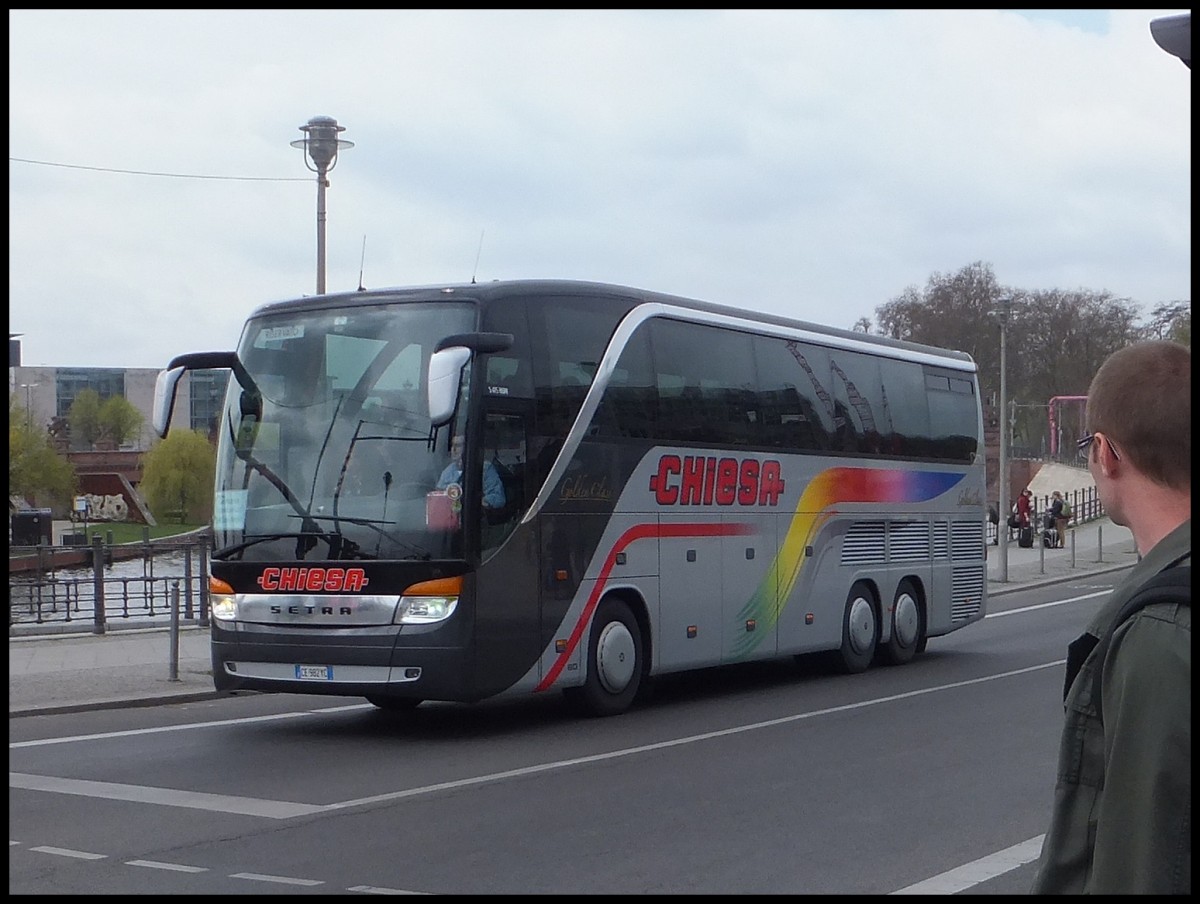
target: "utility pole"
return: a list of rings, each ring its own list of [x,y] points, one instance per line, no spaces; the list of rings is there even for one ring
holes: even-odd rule
[[[1009,492],[1008,439],[1009,427],[1005,422],[1008,408],[1006,384],[1006,334],[1012,299],[1004,296],[999,301],[1000,308],[992,312],[998,319],[1000,324],[1000,396],[999,409],[1000,415],[999,478],[998,482],[999,496],[998,540],[999,566],[998,580],[1004,584],[1008,579],[1008,521],[1010,505],[1008,500]]]

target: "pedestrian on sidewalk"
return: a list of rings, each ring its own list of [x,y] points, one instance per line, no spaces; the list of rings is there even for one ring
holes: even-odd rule
[[[1019,496],[1016,503],[1018,528],[1031,527],[1032,499],[1032,492],[1029,488],[1025,488]]]
[[[1065,712],[1053,808],[1032,890],[1036,894],[1191,894],[1191,716],[1190,521],[1191,403],[1190,349],[1175,342],[1156,340],[1133,344],[1108,356],[1090,383],[1085,412],[1086,435],[1078,442],[1104,508],[1114,523],[1131,529],[1141,559],[1110,595],[1083,634],[1068,647],[1064,702]],[[1184,601],[1157,597],[1132,615],[1122,609],[1150,581],[1168,577],[1177,567]]]
[[[1052,499],[1049,510],[1055,528],[1056,546],[1060,548],[1065,547],[1065,534],[1069,519],[1065,510],[1065,504],[1062,492],[1057,490],[1052,493]]]

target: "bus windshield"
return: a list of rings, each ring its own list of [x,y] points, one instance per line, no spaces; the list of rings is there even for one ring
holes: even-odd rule
[[[473,329],[477,314],[472,304],[401,303],[266,313],[247,322],[238,353],[242,368],[235,369],[220,422],[214,507],[214,558],[235,560],[434,559],[461,556],[461,482],[449,486],[439,479],[450,464],[452,439],[465,435],[465,404],[460,404],[452,422],[432,427],[425,396],[428,360],[442,337]],[[465,369],[460,392],[466,398],[469,368]]]

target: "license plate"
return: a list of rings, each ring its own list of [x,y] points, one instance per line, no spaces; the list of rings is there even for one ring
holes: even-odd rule
[[[303,680],[332,680],[332,667],[326,666],[296,665],[295,670],[296,678]]]

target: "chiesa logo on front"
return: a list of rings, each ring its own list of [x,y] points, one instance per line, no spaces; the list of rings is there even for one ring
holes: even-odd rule
[[[256,582],[263,591],[272,592],[355,592],[360,591],[370,582],[362,568],[326,567],[268,567],[263,569]]]
[[[773,459],[762,461],[752,458],[741,459],[725,457],[665,454],[660,457],[657,470],[650,478],[649,487],[659,505],[776,506],[785,488],[780,462]]]

